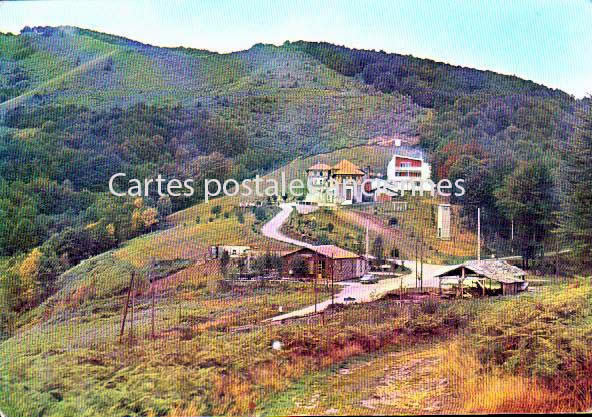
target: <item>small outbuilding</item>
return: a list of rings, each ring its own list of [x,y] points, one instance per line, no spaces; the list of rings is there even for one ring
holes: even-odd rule
[[[222,256],[223,252],[227,252],[231,258],[245,257],[249,255],[251,249],[250,246],[234,245],[217,245],[215,246],[210,246],[209,251],[209,256],[212,258],[217,259]]]
[[[498,294],[507,295],[514,294],[527,289],[529,283],[525,281],[525,271],[502,260],[482,260],[478,261],[468,261],[460,265],[453,266],[436,275],[439,280],[440,293],[442,293],[442,287],[443,281],[449,283],[458,284],[461,296],[465,287],[475,285],[480,291],[482,295],[491,294]]]
[[[318,246],[304,247],[286,254],[282,258],[282,272],[284,277],[290,277],[304,279],[311,279],[318,278],[320,273],[321,279],[329,281],[340,281],[362,277],[369,269],[365,258],[354,253],[338,247],[334,245],[320,245]]]

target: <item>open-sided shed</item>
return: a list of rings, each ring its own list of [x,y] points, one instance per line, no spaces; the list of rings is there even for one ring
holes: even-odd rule
[[[515,294],[526,289],[528,285],[524,278],[526,274],[523,270],[503,260],[481,260],[479,261],[468,261],[463,264],[452,266],[444,271],[436,275],[440,282],[440,291],[441,293],[443,279],[455,280],[460,284],[461,295],[463,290],[463,282],[469,278],[477,282],[482,291],[482,295],[486,295],[488,288],[492,289],[492,282],[500,283],[502,295]]]

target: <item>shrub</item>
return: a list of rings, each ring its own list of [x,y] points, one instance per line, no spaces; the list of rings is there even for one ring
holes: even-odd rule
[[[267,216],[267,211],[262,207],[256,207],[254,211],[254,215],[255,215],[257,221],[262,221],[266,220]]]
[[[316,241],[316,245],[327,245],[331,244],[331,242],[329,238],[325,234],[321,234],[317,239]]]
[[[431,315],[436,313],[438,311],[439,307],[439,303],[436,298],[431,298],[431,297],[424,300],[420,303],[420,309],[423,313]]]

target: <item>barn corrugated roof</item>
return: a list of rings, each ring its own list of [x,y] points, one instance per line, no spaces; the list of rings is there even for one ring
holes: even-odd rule
[[[511,265],[507,261],[495,259],[497,260],[479,260],[467,261],[464,264],[453,266],[435,276],[440,277],[453,276],[460,275],[463,266],[472,273],[486,277],[504,283],[522,282],[524,278],[521,278],[527,274],[521,268]]]

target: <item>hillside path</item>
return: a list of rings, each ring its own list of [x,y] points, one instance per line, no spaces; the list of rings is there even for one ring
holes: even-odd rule
[[[293,204],[283,203],[280,205],[281,211],[262,227],[261,231],[263,235],[272,239],[302,247],[310,247],[313,245],[288,237],[281,232],[281,228],[284,223],[289,217],[294,208]]]

